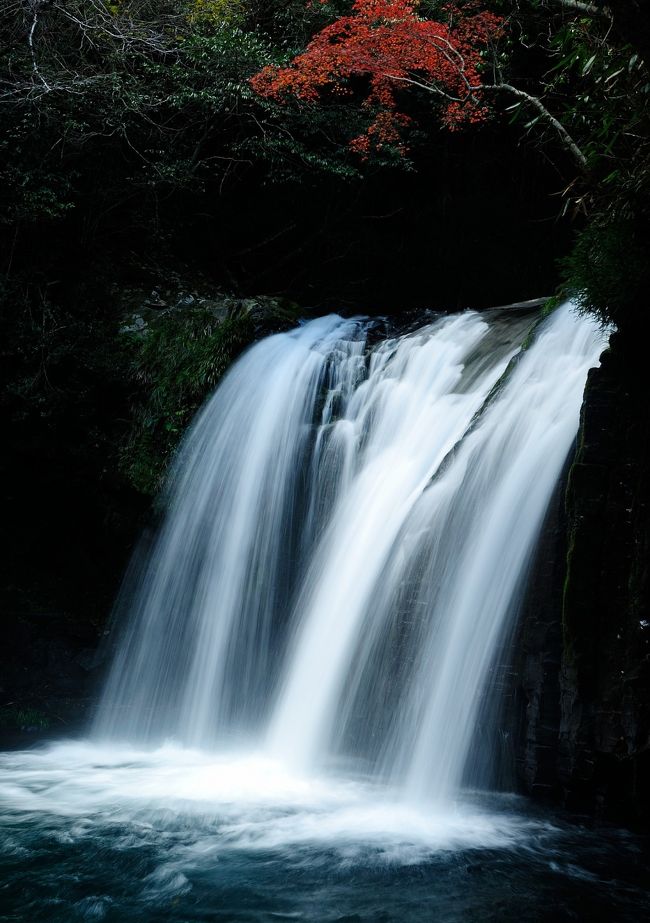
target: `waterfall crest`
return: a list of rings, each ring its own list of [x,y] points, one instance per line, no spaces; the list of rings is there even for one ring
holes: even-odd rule
[[[593,320],[577,316],[567,303],[539,325],[528,349],[521,346],[535,318],[520,311],[469,312],[438,318],[415,331],[372,342],[373,321],[329,316],[260,342],[233,367],[196,420],[178,456],[168,488],[168,512],[151,552],[128,590],[132,609],[110,674],[96,726],[98,736],[153,744],[169,738],[190,746],[227,747],[247,742],[289,763],[309,768],[343,760],[379,779],[388,779],[412,796],[443,798],[461,782],[488,674],[511,625],[544,515],[576,432],[585,378],[605,345],[605,335]]]

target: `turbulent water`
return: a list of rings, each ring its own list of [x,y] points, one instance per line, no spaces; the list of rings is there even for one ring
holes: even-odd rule
[[[74,923],[80,921],[171,923],[277,923],[284,920],[306,923],[517,923],[524,921],[609,921],[637,923],[647,914],[648,854],[641,840],[621,831],[596,834],[559,818],[533,812],[524,800],[508,796],[467,796],[444,807],[406,804],[370,781],[292,773],[266,755],[222,756],[168,746],[154,752],[86,744],[65,744],[40,751],[0,755],[0,920],[33,923]]]
[[[3,848],[0,920],[135,919],[182,921],[342,920],[419,921],[589,919],[635,919],[644,903],[640,843],[618,832],[604,838],[536,813],[513,796],[479,795],[466,786],[486,787],[496,757],[497,664],[510,638],[544,516],[576,434],[584,384],[606,341],[597,325],[564,305],[539,324],[530,312],[509,310],[438,317],[417,330],[390,336],[381,322],[329,316],[259,342],[235,365],[198,417],[178,456],[168,489],[166,518],[152,547],[136,560],[122,596],[129,612],[90,740],[0,755],[0,836]]]

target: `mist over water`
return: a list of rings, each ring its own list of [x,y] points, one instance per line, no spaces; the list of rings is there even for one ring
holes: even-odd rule
[[[596,836],[511,796],[478,793],[488,784],[497,746],[496,729],[482,727],[481,746],[475,746],[479,717],[499,710],[492,679],[495,664],[510,636],[545,513],[574,440],[586,376],[606,344],[603,330],[565,304],[535,328],[531,312],[508,310],[440,317],[402,335],[387,335],[380,322],[329,316],[259,342],[236,363],[199,415],[179,452],[167,489],[165,518],[145,560],[137,559],[125,586],[117,650],[90,738],[0,755],[0,919],[197,921],[346,920],[421,921],[593,919],[636,919],[646,901],[639,841],[619,831]]]
[[[444,805],[406,803],[377,782],[353,778],[292,772],[265,754],[219,754],[168,745],[155,750],[69,742],[40,750],[0,754],[0,920],[60,923],[100,920],[115,923],[139,919],[159,923],[273,923],[278,920],[413,923],[487,921],[617,920],[637,923],[648,909],[647,849],[642,840],[622,831],[594,832],[529,806],[521,797],[466,794]]]

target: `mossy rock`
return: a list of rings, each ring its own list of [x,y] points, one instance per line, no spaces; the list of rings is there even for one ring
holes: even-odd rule
[[[128,292],[130,305],[140,304],[125,316],[119,332],[119,349],[127,354],[127,362],[134,385],[132,426],[121,452],[121,468],[130,483],[143,494],[153,495],[159,490],[170,458],[197,410],[241,352],[260,337],[289,328],[297,322],[299,311],[298,306],[284,299],[267,296],[240,298],[230,295],[205,295],[180,289],[171,295],[167,291],[158,305],[154,306],[156,291],[149,297]]]

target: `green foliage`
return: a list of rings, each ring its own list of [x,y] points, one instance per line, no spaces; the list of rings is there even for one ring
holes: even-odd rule
[[[8,56],[3,63],[13,85],[14,100],[1,111],[4,120],[3,169],[4,214],[14,219],[30,220],[56,216],[72,208],[93,209],[96,224],[123,202],[150,202],[147,209],[155,221],[154,201],[168,190],[200,185],[203,173],[218,180],[236,157],[234,150],[245,125],[232,115],[249,95],[247,78],[269,59],[265,44],[259,39],[228,20],[206,30],[201,22],[184,33],[140,42],[137,35],[120,50],[101,35],[88,55],[81,48],[75,57],[68,48],[70,60],[59,61],[58,52],[46,45],[41,52],[40,73],[52,90],[34,86],[30,60]],[[54,30],[59,24],[55,17],[42,26]],[[101,174],[102,186],[97,190],[94,179]]]
[[[590,168],[594,171],[605,188],[614,189],[614,198],[619,199],[633,173],[638,177],[647,173],[650,149],[647,132],[650,121],[650,78],[642,60],[630,45],[614,42],[606,34],[606,27],[574,18],[559,28],[550,43],[555,62],[549,73],[548,88],[563,99],[563,116],[580,142]],[[625,204],[619,200],[616,207],[621,210]]]
[[[244,0],[192,0],[188,5],[188,19],[193,24],[201,24],[208,27],[219,27],[225,24],[231,25],[241,23],[246,14],[246,5]]]
[[[297,319],[295,306],[280,300],[268,299],[249,299],[242,303],[234,299],[225,299],[219,310],[204,308],[176,308],[163,312],[148,312],[146,322],[138,315],[140,322],[125,329],[120,336],[127,353],[128,374],[133,383],[132,421],[127,438],[121,449],[121,468],[131,484],[142,493],[154,495],[160,487],[168,462],[193,416],[236,357],[260,335],[292,325]]]
[[[647,282],[648,216],[650,212],[650,80],[644,43],[644,21],[638,20],[636,32],[627,20],[623,23],[619,4],[593,4],[580,9],[556,0],[520,0],[514,9],[505,1],[497,5],[510,17],[511,29],[507,47],[496,54],[494,67],[510,81],[538,99],[569,134],[584,157],[585,170],[569,173],[563,164],[558,134],[551,121],[524,100],[510,106],[511,120],[523,126],[525,134],[557,160],[565,176],[561,200],[562,215],[577,219],[582,228],[577,234],[574,250],[562,263],[563,293],[570,294],[585,311],[593,312],[605,322],[615,321],[619,326],[636,319]],[[531,76],[530,62],[537,56],[545,66]]]
[[[247,0],[167,0],[161,3],[98,3],[34,4],[29,0],[17,0],[10,11],[0,13],[0,214],[7,225],[57,220],[79,210],[85,234],[92,237],[124,211],[157,234],[161,199],[182,190],[202,191],[208,183],[220,189],[250,168],[252,156],[263,155],[271,172],[278,163],[280,179],[288,173],[280,162],[285,155],[292,160],[290,174],[330,168],[343,175],[339,147],[327,139],[333,120],[350,118],[350,112],[318,113],[308,108],[294,113],[285,125],[286,114],[272,105],[261,106],[247,80],[268,63],[283,60],[302,29],[293,18],[298,5],[312,30],[328,15],[327,5],[270,3],[262,10]],[[285,15],[295,26],[293,36],[279,28]],[[300,138],[303,122],[306,130],[304,145]]]
[[[284,60],[288,60],[303,50],[305,46],[315,33],[338,17],[347,13],[351,10],[353,0],[315,0],[311,3],[306,0],[276,0],[272,2],[259,1],[253,6],[255,22],[271,37],[284,56]]]
[[[158,489],[168,461],[181,436],[198,407],[213,388],[235,357],[252,341],[255,332],[252,320],[248,315],[233,315],[219,321],[209,311],[174,311],[156,319],[142,332],[128,334],[131,373],[138,386],[133,427],[122,453],[122,468],[132,484],[143,493],[153,494]]]
[[[562,263],[566,290],[583,310],[594,314],[606,323],[635,327],[643,310],[648,284],[648,214],[650,200],[650,76],[639,54],[629,44],[615,41],[606,31],[607,25],[574,19],[560,29],[553,42],[559,59],[554,68],[553,89],[562,92],[572,102],[565,104],[566,117],[587,159],[590,175],[571,189],[564,206],[587,216],[585,226],[578,232],[573,250]]]
[[[645,309],[648,287],[648,250],[643,241],[639,227],[633,220],[620,217],[613,220],[609,218],[591,221],[578,235],[572,252],[563,261],[566,289],[582,310],[595,314],[605,322],[625,323],[633,321],[638,312]]]

